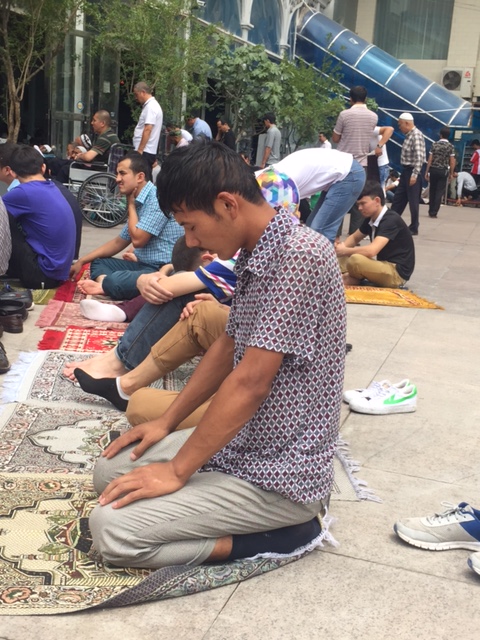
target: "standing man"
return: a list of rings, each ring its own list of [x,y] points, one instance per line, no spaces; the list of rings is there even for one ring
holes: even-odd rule
[[[237,153],[218,143],[180,148],[167,157],[158,178],[161,209],[172,214],[185,229],[187,246],[210,246],[222,260],[230,259],[241,249],[236,266],[237,288],[226,330],[209,349],[183,391],[163,415],[150,422],[137,425],[110,445],[97,462],[93,480],[100,499],[90,517],[93,545],[106,561],[125,567],[158,568],[171,565],[233,560],[263,554],[288,554],[318,545],[323,534],[317,519],[332,489],[333,461],[338,435],[344,364],[346,312],[343,287],[333,247],[324,237],[299,224],[286,212],[277,212],[267,204],[250,169]],[[174,431],[180,422],[215,392],[214,398],[194,430]]]
[[[399,183],[392,204],[392,209],[402,216],[408,202],[410,208],[411,216],[411,223],[409,227],[412,235],[418,235],[419,219],[419,208],[422,186],[421,170],[425,160],[426,153],[424,135],[415,127],[413,115],[409,113],[401,113],[398,122],[398,127],[405,136],[401,151],[401,158],[402,170]]]
[[[337,144],[337,150],[352,154],[354,158],[367,171],[368,157],[370,149],[370,142],[374,128],[379,120],[377,115],[366,106],[367,90],[362,86],[356,86],[350,89],[350,108],[342,111],[337,119],[332,136],[332,141]],[[361,225],[363,218],[354,204],[350,212],[349,234],[353,233]],[[385,144],[389,137],[383,132],[375,151],[375,155],[380,155]]]
[[[479,184],[480,180],[480,141],[477,139],[475,139],[470,143],[474,150],[470,159],[472,166],[471,173],[473,176],[477,185]]]
[[[207,122],[200,118],[197,112],[193,112],[193,113],[186,117],[186,123],[194,140],[201,139],[212,140],[213,137],[211,129]]]
[[[152,89],[144,82],[138,82],[134,87],[133,92],[137,101],[142,107],[142,111],[138,122],[135,128],[133,138],[133,148],[145,157],[151,169],[155,163],[162,126],[163,118],[163,113],[161,107],[152,94]]]
[[[281,134],[276,125],[276,115],[269,111],[263,118],[264,125],[267,131],[264,154],[260,167],[263,169],[268,165],[274,164],[280,161],[281,143]]]
[[[236,151],[236,140],[234,132],[231,128],[229,123],[225,116],[220,116],[217,121],[217,133],[216,140],[221,142],[226,145],[233,150]]]
[[[319,132],[318,137],[317,149],[318,148],[329,149],[333,148],[330,142],[327,138],[324,132]]]
[[[70,270],[70,278],[75,278],[79,273],[82,266],[91,262],[91,279],[83,281],[79,286],[84,293],[95,295],[107,295],[116,300],[130,299],[140,294],[135,283],[141,274],[155,272],[162,266],[171,262],[172,249],[177,239],[183,234],[183,230],[173,219],[167,218],[159,208],[155,186],[148,180],[149,166],[146,158],[137,152],[130,152],[118,163],[116,180],[120,193],[126,196],[128,208],[128,220],[120,234],[91,252],[79,258]],[[131,242],[135,250],[124,253],[123,259],[112,257],[128,247]]]
[[[426,169],[425,176],[430,185],[429,198],[429,216],[436,218],[439,210],[442,198],[445,192],[447,183],[452,181],[456,162],[454,146],[449,142],[450,130],[448,127],[443,127],[440,131],[440,139],[431,146]]]

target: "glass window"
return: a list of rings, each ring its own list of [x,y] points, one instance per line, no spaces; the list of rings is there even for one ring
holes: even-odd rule
[[[397,58],[406,59],[434,59],[438,60],[447,59],[453,10],[455,0],[383,0],[377,3],[374,43],[381,48]]]
[[[355,32],[357,18],[358,4],[358,0],[334,0],[333,7],[333,15],[332,19],[348,29]]]
[[[213,24],[220,24],[228,32],[235,35],[241,35],[241,30],[239,16],[239,4],[238,0],[208,0],[204,9],[198,13],[203,19]]]
[[[277,53],[279,53],[280,27],[280,12],[277,0],[254,0],[252,8],[250,21],[255,26],[249,33],[249,40],[251,43],[264,45],[267,50]]]

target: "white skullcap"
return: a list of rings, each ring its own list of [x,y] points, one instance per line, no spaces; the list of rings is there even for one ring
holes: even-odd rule
[[[409,121],[413,121],[414,119],[411,113],[409,113],[405,112],[400,115],[398,119],[401,120]]]

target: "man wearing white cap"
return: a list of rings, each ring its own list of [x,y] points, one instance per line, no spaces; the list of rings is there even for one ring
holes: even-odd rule
[[[398,127],[405,137],[401,152],[401,163],[403,168],[400,177],[400,181],[395,193],[391,209],[402,215],[408,202],[410,207],[411,217],[411,223],[409,227],[412,235],[418,235],[419,217],[419,208],[422,186],[421,170],[426,158],[425,142],[423,134],[415,127],[413,115],[409,113],[403,113],[399,116],[398,123]]]

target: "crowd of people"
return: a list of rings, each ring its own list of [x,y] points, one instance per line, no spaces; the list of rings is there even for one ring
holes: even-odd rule
[[[400,114],[397,125],[403,136],[400,176],[390,170],[386,146],[395,129],[378,123],[378,115],[367,107],[364,87],[350,89],[350,107],[340,113],[329,140],[321,131],[316,146],[281,157],[282,139],[274,112],[263,115],[265,138],[257,167],[236,151],[236,137],[227,116],[218,116],[216,136],[198,113],[187,114],[184,128],[173,122],[165,123],[167,156],[159,168],[157,153],[164,115],[148,84],[139,81],[133,92],[142,109],[133,137],[133,149],[118,162],[115,179],[128,209],[127,221],[118,236],[80,257],[81,219],[62,184],[49,178],[67,175],[71,162],[106,162],[111,146],[118,142],[108,112],[97,110],[92,119],[93,141],[84,136],[73,143],[65,161],[47,163],[41,153],[30,146],[7,144],[0,146],[0,179],[10,186],[0,205],[1,270],[28,288],[54,288],[68,279],[76,280],[84,266],[90,263],[90,278],[78,284],[84,294],[109,296],[115,305],[88,298],[80,304],[86,318],[130,323],[116,347],[107,353],[66,365],[63,374],[88,392],[103,397],[126,414],[132,427],[106,448],[95,466],[94,481],[100,500],[89,518],[94,546],[106,561],[119,566],[156,568],[171,565],[234,560],[264,554],[290,555],[319,545],[324,534],[322,521],[333,483],[333,460],[339,429],[346,350],[345,286],[368,284],[383,287],[403,288],[414,272],[423,166],[426,161],[425,140],[409,112]],[[395,529],[402,540],[426,548],[447,548],[454,544],[475,550],[480,543],[480,512],[462,504],[434,517],[397,522]],[[455,151],[445,127],[429,153],[425,176],[430,186],[429,215],[436,218],[448,179],[455,175]],[[199,354],[203,357],[180,394],[151,388],[150,384]],[[387,411],[400,412],[417,408],[411,384],[405,380]],[[6,330],[27,309],[24,301],[14,311],[0,296],[0,325]],[[299,220],[301,203],[321,194],[304,223]],[[456,177],[461,189],[471,190],[471,184],[461,173]],[[345,214],[350,213],[348,237],[341,239]],[[368,400],[374,389],[355,390],[356,397]],[[409,227],[401,217],[408,203],[412,217]],[[480,574],[480,562],[473,554],[470,566]],[[9,369],[1,357],[0,373]]]

